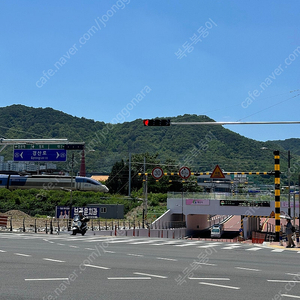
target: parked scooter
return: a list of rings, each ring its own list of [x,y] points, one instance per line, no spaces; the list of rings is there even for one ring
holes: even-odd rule
[[[77,235],[75,234],[79,233],[83,235],[85,234],[88,228],[87,226],[87,222],[90,220],[87,218],[83,218],[82,221],[78,215],[76,215],[73,220],[72,227],[72,235]]]

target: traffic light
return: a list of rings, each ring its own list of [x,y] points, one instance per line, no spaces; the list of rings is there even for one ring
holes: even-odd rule
[[[84,150],[84,144],[65,144],[64,146],[64,150]]]
[[[147,119],[143,120],[144,127],[145,126],[170,126],[170,120],[168,119]]]

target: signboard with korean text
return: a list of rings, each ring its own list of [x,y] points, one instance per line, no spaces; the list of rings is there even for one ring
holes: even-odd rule
[[[100,214],[100,208],[98,207],[88,206],[90,207],[72,207],[72,211],[71,218],[73,218],[75,214],[77,216],[80,209],[84,211],[83,212],[84,216],[89,217],[87,218],[94,219],[99,218]],[[56,206],[56,218],[61,219],[68,219],[69,217],[70,206]]]
[[[186,199],[186,205],[198,205],[209,206],[210,204],[210,200],[208,199]]]
[[[65,144],[16,144],[15,146],[14,144],[14,149],[64,149]]]
[[[67,150],[57,149],[56,150],[50,149],[14,149],[14,161],[29,161],[33,162],[58,161],[66,161],[67,156],[66,151]]]
[[[68,206],[56,206],[56,216],[54,216],[58,219],[69,219],[69,215],[70,207]]]
[[[83,215],[91,219],[95,219],[100,217],[100,208],[98,207],[88,206],[90,207],[74,207],[72,208],[72,212],[71,216],[73,219],[74,215],[78,215],[78,213],[81,209],[83,211]]]

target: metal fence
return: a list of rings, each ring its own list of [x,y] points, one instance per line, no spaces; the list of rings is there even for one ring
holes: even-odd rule
[[[41,232],[53,234],[54,233],[58,233],[61,231],[68,231],[69,222],[73,220],[65,219],[47,218],[43,219],[39,218],[28,218],[12,217],[8,216],[6,226],[4,222],[0,224],[0,228],[2,231],[23,232],[35,232],[33,233]],[[140,221],[132,220],[134,221],[126,220],[111,220],[95,219],[91,219],[88,223],[88,229],[93,231],[110,230],[135,229],[146,228],[150,228],[151,224],[147,222],[143,223]]]

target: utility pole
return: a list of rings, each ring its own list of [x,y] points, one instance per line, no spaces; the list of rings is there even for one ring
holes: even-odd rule
[[[74,160],[74,153],[72,153],[71,166],[71,182],[70,197],[69,216],[68,229],[70,232],[71,228],[71,221],[72,205],[72,198],[73,182],[73,176]]]
[[[144,201],[143,218],[143,229],[144,227],[144,221],[147,217],[147,182],[146,165],[146,157],[144,157],[144,172],[145,176],[144,181]]]
[[[289,192],[288,197],[288,214],[291,218],[291,205],[290,201],[291,203],[290,198],[290,174],[291,176],[290,169],[290,150],[288,150],[288,194]]]
[[[128,195],[130,198],[131,194],[131,153],[129,153],[129,174],[128,189]]]

